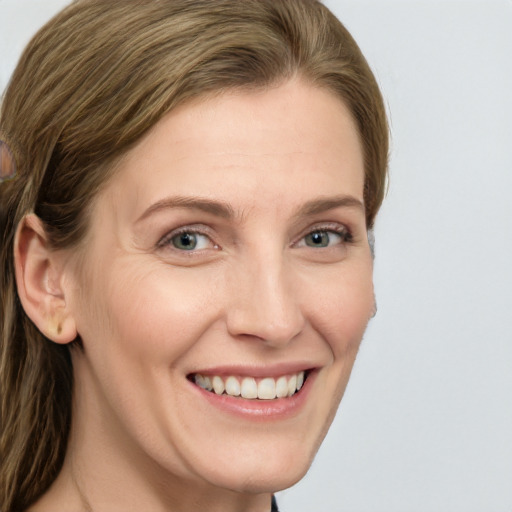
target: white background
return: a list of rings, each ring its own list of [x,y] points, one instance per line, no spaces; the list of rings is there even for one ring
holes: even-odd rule
[[[377,223],[377,253],[375,278],[379,310],[366,335],[339,414],[306,479],[278,496],[282,512],[512,512],[512,4],[510,0],[451,1],[407,0],[331,0],[326,2],[356,38],[377,76],[389,106],[393,138],[390,191]],[[63,4],[63,0],[0,0],[0,89],[4,88],[19,53],[37,28]]]

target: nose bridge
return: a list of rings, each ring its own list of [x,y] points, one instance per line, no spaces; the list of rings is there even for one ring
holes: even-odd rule
[[[233,278],[230,285],[232,297],[231,306],[228,315],[228,329],[234,335],[238,336],[242,335],[256,337],[271,345],[285,345],[302,331],[304,324],[304,319],[300,304],[299,297],[293,282],[293,272],[286,260],[282,251],[260,249],[252,252],[248,257],[244,258],[237,273]]]

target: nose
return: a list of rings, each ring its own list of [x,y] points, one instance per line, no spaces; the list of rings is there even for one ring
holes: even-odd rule
[[[292,269],[286,266],[282,257],[268,257],[254,258],[240,266],[237,272],[231,274],[229,281],[230,306],[227,312],[227,327],[230,334],[235,337],[253,338],[261,340],[270,346],[281,347],[286,345],[304,330],[305,320],[296,281],[294,282]]]

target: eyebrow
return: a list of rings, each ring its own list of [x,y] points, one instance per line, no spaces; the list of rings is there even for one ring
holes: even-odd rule
[[[299,210],[296,217],[314,215],[338,208],[351,208],[361,210],[364,214],[365,210],[364,203],[360,200],[353,196],[347,195],[341,195],[343,196],[324,197],[305,203]]]
[[[195,209],[223,218],[229,219],[234,217],[235,213],[231,205],[226,202],[204,198],[181,196],[172,196],[158,201],[145,210],[141,216],[137,219],[136,224],[155,213],[162,210],[177,208]],[[299,217],[315,215],[338,208],[354,208],[360,210],[364,213],[365,210],[363,202],[353,196],[345,195],[340,196],[324,197],[310,201],[301,206],[294,217]]]
[[[153,204],[147,209],[143,213],[137,220],[136,223],[138,223],[155,213],[162,210],[176,208],[181,208],[194,209],[206,212],[222,218],[230,218],[234,216],[233,208],[225,202],[203,198],[180,196],[173,196],[160,200]]]

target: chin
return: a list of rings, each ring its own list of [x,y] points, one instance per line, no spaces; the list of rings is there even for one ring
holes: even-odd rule
[[[302,458],[283,456],[280,460],[263,454],[251,464],[245,460],[238,463],[234,461],[229,472],[212,474],[208,479],[217,487],[227,488],[235,492],[247,494],[274,493],[291,487],[305,476],[312,462],[313,457]]]
[[[288,443],[286,439],[282,439],[276,444],[271,443],[269,447],[254,446],[253,448],[241,446],[238,450],[232,447],[221,461],[202,468],[204,472],[201,477],[217,487],[225,488],[237,492],[251,494],[278,492],[291,487],[305,476],[310,467],[321,440],[310,444],[305,440]]]

